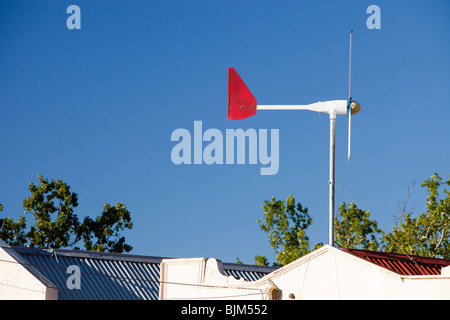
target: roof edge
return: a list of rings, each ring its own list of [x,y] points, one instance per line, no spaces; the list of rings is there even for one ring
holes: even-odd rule
[[[119,253],[103,252],[81,250],[59,249],[45,249],[37,247],[12,247],[17,253],[22,254],[47,255],[55,254],[58,256],[84,258],[103,260],[127,261],[134,262],[158,263],[163,259],[169,259],[164,257],[149,256],[141,255],[136,255]]]

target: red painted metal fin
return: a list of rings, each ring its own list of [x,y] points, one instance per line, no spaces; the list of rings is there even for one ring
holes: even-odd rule
[[[234,68],[229,68],[228,81],[228,92],[227,115],[227,120],[240,120],[251,116],[256,115],[256,111],[257,103],[255,98],[238,74]]]

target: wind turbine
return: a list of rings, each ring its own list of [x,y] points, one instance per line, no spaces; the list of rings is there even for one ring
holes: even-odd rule
[[[257,110],[308,110],[323,113],[328,113],[330,117],[330,154],[329,177],[329,245],[334,247],[334,204],[335,182],[335,127],[336,115],[343,115],[348,114],[348,162],[350,158],[351,124],[351,116],[360,111],[361,107],[359,103],[352,99],[351,89],[352,77],[352,63],[353,31],[350,31],[349,77],[349,92],[347,100],[341,100],[321,101],[306,105],[257,105],[256,99],[246,85],[234,68],[229,68],[228,83],[228,92],[227,115],[227,120],[240,120],[255,115]]]

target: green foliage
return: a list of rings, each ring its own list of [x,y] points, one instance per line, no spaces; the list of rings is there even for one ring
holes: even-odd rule
[[[37,186],[30,182],[29,189],[31,195],[22,201],[26,213],[31,213],[34,217],[36,222],[31,228],[27,235],[30,242],[30,246],[34,246],[50,248],[60,248],[74,245],[71,231],[78,227],[78,219],[73,209],[78,206],[78,197],[76,193],[71,193],[70,188],[66,183],[61,180],[54,181],[52,178],[51,182],[39,175],[38,176],[40,186]],[[54,214],[56,216],[53,221]]]
[[[265,266],[269,266],[269,263],[266,257],[264,256],[256,256],[255,259],[255,265]]]
[[[7,217],[3,218],[0,218],[0,238],[11,245],[19,245],[26,242],[26,236],[24,231],[26,227],[26,223],[25,218],[21,215],[18,222],[14,222],[11,218]],[[0,213],[3,209],[3,206],[4,205],[0,204]]]
[[[92,251],[128,252],[132,250],[131,246],[125,243],[125,238],[120,236],[120,232],[124,230],[124,228],[130,229],[132,228],[131,215],[123,203],[117,203],[113,208],[108,204],[104,204],[104,209],[101,215],[94,220],[88,217],[85,218],[83,223],[79,229],[79,233],[83,239],[85,248]],[[93,240],[96,240],[95,244]]]
[[[450,217],[450,192],[446,189],[444,189],[445,198],[439,200],[439,189],[442,184],[442,179],[436,172],[431,178],[424,181],[421,186],[427,188],[428,192],[427,203],[426,207],[427,209],[426,213],[419,214],[415,219],[410,212],[406,213],[404,219],[401,216],[399,225],[394,228],[393,231],[385,236],[385,240],[386,244],[384,248],[386,252],[394,252],[431,257],[450,259],[449,227]],[[450,187],[450,178],[444,183]]]
[[[277,254],[277,262],[273,265],[285,265],[295,260],[309,252],[309,239],[306,233],[306,229],[312,224],[312,219],[308,213],[308,208],[304,208],[299,202],[296,206],[292,193],[286,200],[277,200],[273,196],[271,202],[265,201],[262,207],[264,213],[265,223],[261,223],[261,220],[256,220],[260,225],[261,230],[268,233],[270,244]],[[256,261],[257,264],[268,265],[266,257],[257,256]]]
[[[354,203],[350,203],[348,207],[344,201],[341,205],[338,211],[338,214],[334,221],[335,229],[335,242],[341,247],[351,249],[359,249],[375,251],[379,250],[382,243],[384,232],[378,228],[378,223],[374,220],[370,220],[370,212],[359,209]]]
[[[105,203],[103,212],[96,218],[85,217],[82,224],[73,210],[78,206],[78,197],[76,193],[70,191],[70,187],[61,180],[48,180],[38,174],[39,186],[30,182],[29,189],[31,195],[23,200],[23,206],[26,214],[31,214],[35,221],[27,233],[26,228],[26,219],[21,215],[17,223],[8,217],[0,219],[0,238],[10,245],[26,245],[47,248],[60,248],[69,247],[79,249],[77,245],[82,239],[85,249],[96,251],[106,251],[119,253],[132,251],[132,247],[125,243],[125,238],[120,235],[123,229],[132,229],[131,214],[124,204],[118,203],[114,206]],[[0,212],[4,208],[0,203]]]

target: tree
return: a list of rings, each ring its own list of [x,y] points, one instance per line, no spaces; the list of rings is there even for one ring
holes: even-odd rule
[[[397,225],[394,227],[393,231],[385,236],[386,245],[384,247],[385,251],[390,252],[406,253],[407,254],[450,259],[450,235],[449,231],[450,213],[450,192],[446,189],[444,189],[445,198],[439,200],[439,189],[442,184],[442,179],[436,172],[431,178],[424,181],[420,186],[428,188],[427,207],[426,213],[419,214],[415,219],[410,212],[405,213],[403,220],[403,212],[400,213]],[[444,183],[450,187],[450,178]]]
[[[50,182],[39,174],[38,178],[40,185],[37,186],[30,182],[29,189],[31,195],[22,201],[26,213],[31,213],[34,217],[36,222],[31,228],[27,235],[31,246],[51,248],[57,248],[73,246],[75,241],[74,232],[78,226],[78,220],[77,216],[74,212],[74,208],[78,206],[78,197],[76,193],[70,192],[70,188],[66,183],[61,180],[54,181],[53,178]],[[57,216],[52,220],[55,215]]]
[[[128,252],[132,250],[131,246],[125,243],[125,237],[120,237],[120,232],[124,230],[124,228],[130,229],[132,228],[131,215],[123,203],[117,203],[113,208],[108,204],[104,204],[104,209],[101,215],[94,220],[88,217],[85,218],[83,223],[80,228],[79,233],[84,242],[85,249],[93,251]]]
[[[11,245],[27,245],[48,248],[59,248],[70,247],[79,250],[78,243],[82,240],[86,250],[101,251],[106,251],[120,253],[124,251],[128,252],[132,250],[131,246],[125,243],[125,238],[120,236],[121,231],[132,228],[131,215],[123,203],[118,203],[114,206],[105,203],[103,213],[96,218],[85,217],[82,224],[73,210],[78,206],[78,195],[70,191],[70,187],[61,180],[48,180],[38,174],[39,186],[30,182],[29,189],[31,195],[22,202],[26,214],[31,214],[35,221],[27,233],[25,216],[20,216],[18,223],[7,217],[0,220],[0,238]],[[4,208],[0,204],[0,211]]]
[[[261,223],[261,220],[256,220],[260,225],[261,230],[268,233],[270,244],[277,254],[277,262],[273,265],[285,265],[297,259],[306,254],[310,251],[309,246],[309,239],[306,233],[306,229],[312,224],[312,219],[308,213],[308,208],[302,206],[301,203],[295,204],[295,200],[292,194],[285,200],[277,200],[273,196],[271,202],[265,201],[262,207],[264,213],[265,223]],[[268,265],[266,257],[258,256],[255,259],[256,263],[262,265]],[[319,243],[316,247],[322,246]]]
[[[3,218],[0,218],[0,238],[11,245],[19,245],[26,242],[26,236],[24,232],[26,225],[26,221],[22,214],[17,222],[14,222],[11,218],[7,217]],[[4,205],[0,204],[0,212],[3,211],[3,206]]]
[[[337,217],[336,217],[334,222],[335,230],[335,242],[341,247],[351,249],[359,249],[375,251],[380,249],[383,240],[384,232],[378,228],[378,223],[374,220],[370,220],[370,212],[358,208],[354,203],[350,203],[348,207],[344,201],[339,208]]]

